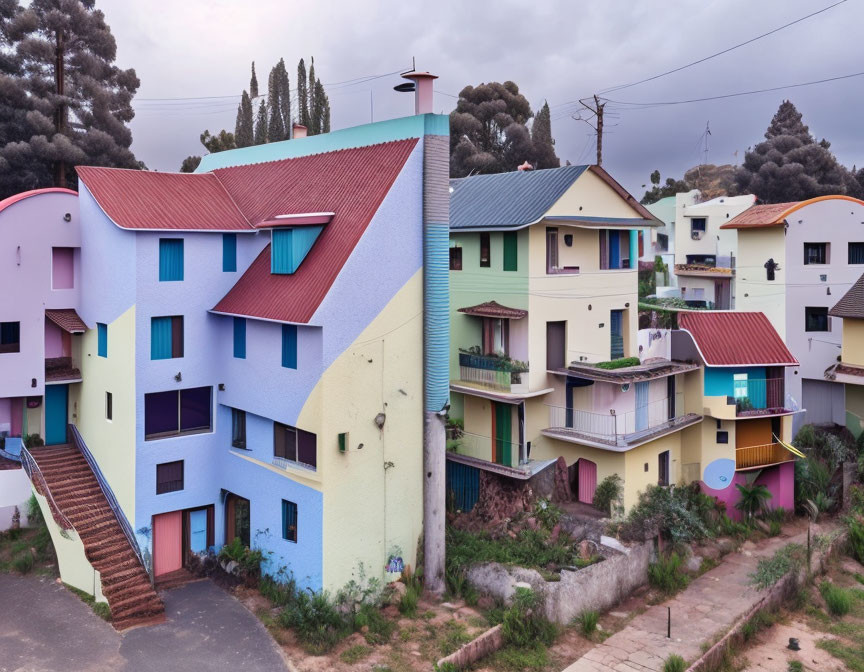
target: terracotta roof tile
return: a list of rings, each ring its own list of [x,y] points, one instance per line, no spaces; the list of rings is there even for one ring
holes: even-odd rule
[[[87,329],[86,325],[74,309],[46,309],[45,316],[63,330],[69,333],[84,333]]]
[[[829,315],[842,318],[864,319],[864,275],[862,275],[847,292],[829,311]]]
[[[688,331],[692,336],[700,353],[708,366],[790,366],[800,364],[788,349],[766,316],[760,312],[714,311],[679,312],[678,321],[680,329]]]
[[[798,205],[798,202],[788,202],[784,203],[757,205],[752,206],[721,226],[721,229],[755,228],[776,226],[783,223],[784,215],[786,212]]]
[[[475,306],[459,308],[458,312],[464,313],[470,315],[484,317],[514,319],[520,319],[528,316],[528,311],[520,309],[506,307],[501,305],[494,301],[489,301]]]

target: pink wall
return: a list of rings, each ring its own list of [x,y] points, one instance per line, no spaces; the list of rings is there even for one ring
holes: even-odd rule
[[[631,384],[628,391],[623,392],[620,385],[602,382],[594,383],[593,410],[597,413],[608,414],[610,409],[614,409],[616,413],[622,415],[626,413],[632,413],[635,409],[635,386]]]
[[[45,358],[52,358],[64,356],[63,347],[63,331],[55,324],[46,318],[45,323]]]
[[[788,511],[794,510],[794,462],[789,462],[763,469],[756,483],[765,485],[773,495],[767,503],[768,507],[772,509],[782,507]],[[701,483],[702,490],[707,494],[715,497],[720,501],[725,503],[727,515],[734,520],[738,521],[742,520],[742,514],[735,506],[739,499],[739,491],[735,486],[746,482],[745,476],[747,472],[736,472],[731,485],[723,490],[715,490]]]
[[[67,247],[54,247],[52,250],[52,289],[72,289],[74,286],[74,252],[73,248]]]

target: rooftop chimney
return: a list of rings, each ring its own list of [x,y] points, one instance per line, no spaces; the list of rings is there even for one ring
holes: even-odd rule
[[[415,70],[402,75],[403,78],[413,81],[415,85],[415,114],[424,114],[431,113],[433,109],[433,80],[439,78],[427,72],[419,72]]]
[[[534,168],[532,164],[531,164],[526,160],[524,163],[518,166],[518,170],[521,171],[532,171]]]
[[[298,139],[307,137],[307,127],[298,123],[293,123],[293,139]]]

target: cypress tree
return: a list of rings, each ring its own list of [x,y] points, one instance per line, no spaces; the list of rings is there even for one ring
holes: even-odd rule
[[[252,67],[250,85],[250,94],[249,94],[252,99],[257,98],[259,94],[258,82],[255,69],[255,64],[253,60]]]
[[[267,137],[269,142],[276,142],[285,139],[285,131],[282,116],[282,109],[280,99],[279,80],[277,72],[277,67],[273,67],[270,72],[268,80],[268,100],[269,116]]]
[[[314,94],[314,116],[312,123],[315,130],[315,134],[328,133],[330,130],[330,111],[329,100],[320,79],[315,81]]]
[[[307,88],[308,102],[308,131],[309,135],[316,135],[320,133],[320,119],[318,107],[318,100],[316,88],[316,83],[314,63],[314,58],[312,56],[309,71]]]
[[[235,141],[237,147],[244,147],[251,146],[254,142],[254,117],[251,99],[248,93],[244,89],[238,109],[237,118],[235,126]]]
[[[290,82],[283,58],[276,64],[276,71],[277,87],[279,91],[282,122],[284,130],[284,138],[288,140],[292,128],[291,105]]]
[[[266,144],[268,140],[268,120],[267,107],[266,102],[262,100],[259,106],[254,133],[254,145]]]
[[[531,136],[534,147],[534,154],[535,168],[539,169],[556,168],[560,166],[560,160],[556,155],[554,149],[554,141],[551,131],[551,120],[550,109],[547,102],[544,101],[544,105],[536,115],[531,130]]]
[[[304,59],[301,58],[298,65],[297,86],[298,110],[298,120],[300,124],[309,127],[309,116],[307,84],[307,77]]]

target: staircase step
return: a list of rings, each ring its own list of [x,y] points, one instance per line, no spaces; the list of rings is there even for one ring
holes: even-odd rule
[[[151,588],[151,592],[138,595],[123,600],[112,605],[110,603],[112,616],[119,619],[133,615],[144,615],[158,613],[164,609],[163,603]]]
[[[80,483],[65,481],[56,485],[49,484],[49,488],[55,500],[61,499],[66,495],[72,495],[77,499],[103,495],[98,483]]]
[[[103,593],[111,599],[115,595],[131,587],[139,585],[145,582],[149,584],[149,580],[144,573],[143,569],[135,568],[122,573],[116,573],[112,572],[102,580],[102,587]]]
[[[160,624],[166,621],[164,611],[157,614],[142,616],[132,616],[119,619],[113,619],[112,624],[117,631],[124,631],[133,628]]]

